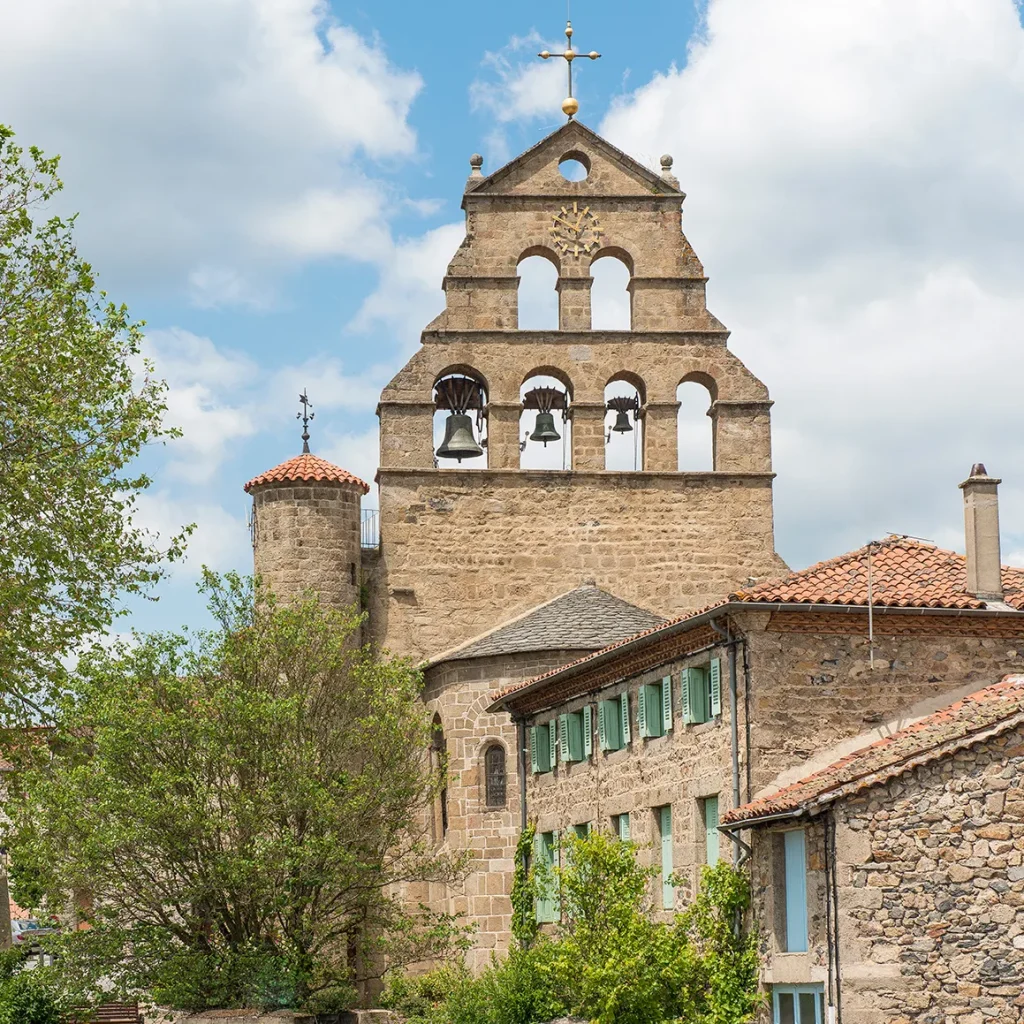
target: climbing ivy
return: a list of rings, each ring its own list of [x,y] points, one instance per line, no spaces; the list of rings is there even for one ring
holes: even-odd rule
[[[536,939],[538,929],[535,910],[536,884],[533,870],[528,866],[531,857],[536,829],[534,824],[528,824],[521,834],[516,847],[511,901],[512,905],[512,933],[522,949],[528,949]]]

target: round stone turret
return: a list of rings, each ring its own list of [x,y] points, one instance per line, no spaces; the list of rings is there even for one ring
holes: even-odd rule
[[[361,553],[361,497],[370,491],[368,485],[350,472],[306,452],[250,480],[243,489],[253,497],[253,539],[255,572],[282,602],[311,590],[326,606],[345,607],[358,603],[360,595]]]

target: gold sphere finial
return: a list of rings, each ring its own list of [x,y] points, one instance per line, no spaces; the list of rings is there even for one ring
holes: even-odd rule
[[[579,111],[579,103],[575,98],[571,96],[562,101],[561,108],[564,114],[571,118]]]
[[[573,30],[571,24],[571,22],[567,22],[567,26],[565,32],[566,36],[571,38],[573,34]]]

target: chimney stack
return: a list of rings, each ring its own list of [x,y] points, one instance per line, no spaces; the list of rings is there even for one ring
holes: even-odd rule
[[[981,463],[973,465],[969,478],[959,485],[964,495],[967,574],[967,592],[985,601],[1002,601],[1004,596],[1002,585],[997,487],[1002,480],[987,475],[986,467]]]

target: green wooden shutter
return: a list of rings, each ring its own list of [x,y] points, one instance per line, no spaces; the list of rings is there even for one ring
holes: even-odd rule
[[[588,704],[583,708],[583,752],[585,757],[590,757],[593,752],[593,723],[592,706]]]
[[[570,759],[569,726],[569,717],[567,714],[559,715],[558,721],[559,743],[560,758],[564,763],[568,763]]]
[[[535,726],[529,728],[529,748],[532,773],[539,773],[540,769],[538,753],[538,728]]]
[[[608,750],[607,722],[606,721],[606,701],[600,701],[598,707],[598,718],[599,744],[601,751]]]
[[[576,712],[567,715],[568,737],[568,760],[577,762],[583,760],[584,756],[583,739],[583,712]]]
[[[663,909],[673,909],[675,904],[675,895],[674,888],[669,880],[673,871],[673,851],[671,806],[663,806],[660,810],[660,823],[662,882],[662,895]]]
[[[722,710],[721,699],[721,678],[720,659],[716,658],[711,660],[710,667],[710,713],[709,717],[715,717],[721,715]]]
[[[662,715],[663,733],[666,733],[672,729],[672,677],[669,675],[664,677],[661,684],[662,694]]]
[[[630,838],[630,817],[628,813],[618,815],[619,837],[622,841],[628,841]]]
[[[557,721],[553,718],[549,724],[549,770],[553,770],[557,762],[557,740],[556,729]]]
[[[621,718],[621,743],[623,747],[631,742],[631,732],[630,719],[629,698],[628,691],[622,693],[620,698]]]
[[[719,857],[719,834],[718,829],[719,819],[717,795],[704,798],[704,811],[706,838],[706,863],[710,866],[717,864]]]
[[[649,736],[647,713],[646,686],[641,685],[638,690],[637,716],[638,720],[638,730],[641,738]]]
[[[702,723],[708,721],[707,680],[705,670],[699,667],[690,669],[690,700],[692,720],[696,723]]]
[[[680,688],[682,707],[682,716],[684,725],[695,723],[691,684],[692,672],[689,668],[681,671],[680,680]]]
[[[543,834],[538,832],[534,836],[534,845],[533,856],[534,872],[537,872],[540,866],[544,864],[544,839]],[[535,891],[535,918],[538,923],[545,921],[547,919],[545,915],[545,901],[542,894],[540,885],[538,885]]]

